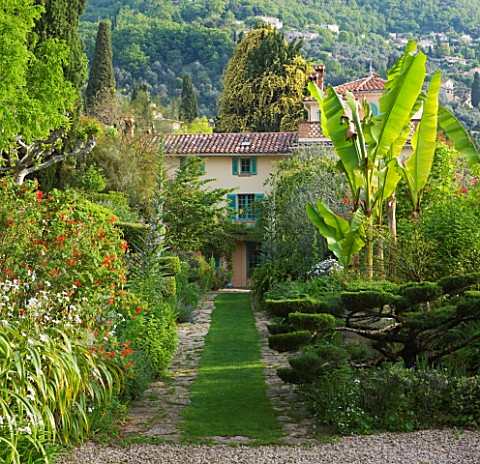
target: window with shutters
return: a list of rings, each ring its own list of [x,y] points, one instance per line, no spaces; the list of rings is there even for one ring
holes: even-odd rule
[[[227,196],[230,209],[234,212],[231,217],[231,221],[246,222],[254,222],[258,220],[258,216],[259,212],[255,204],[257,202],[264,198],[264,194],[229,194]]]
[[[255,220],[255,214],[253,206],[255,199],[255,195],[251,194],[238,194],[238,220]]]
[[[257,159],[254,157],[245,158],[241,158],[234,157],[232,160],[232,175],[257,175]]]

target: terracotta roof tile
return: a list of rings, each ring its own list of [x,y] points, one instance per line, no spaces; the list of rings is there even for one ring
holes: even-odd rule
[[[224,133],[202,134],[172,134],[164,136],[164,149],[166,154],[266,154],[271,154],[286,153],[290,152],[290,147],[294,146],[298,141],[298,132],[285,132],[271,133]]]
[[[344,95],[347,91],[352,92],[381,92],[385,91],[385,84],[387,81],[378,77],[378,75],[374,74],[366,77],[349,82],[345,83],[335,87],[335,90],[340,94]]]
[[[386,80],[379,78],[377,74],[373,73],[373,74],[360,79],[344,83],[334,87],[338,94],[343,95],[348,91],[351,92],[381,92],[385,91],[385,86]],[[304,101],[315,101],[314,97],[307,97]]]

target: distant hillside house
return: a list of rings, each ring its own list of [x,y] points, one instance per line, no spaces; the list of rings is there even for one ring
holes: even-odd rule
[[[283,27],[283,21],[280,19],[275,17],[263,16],[257,16],[257,18],[272,26],[277,29],[282,29]]]
[[[216,180],[208,184],[214,188],[233,188],[237,189],[225,199],[233,211],[232,220],[240,224],[253,225],[258,219],[253,203],[262,199],[269,191],[269,187],[263,184],[273,170],[274,163],[292,153],[292,148],[298,144],[298,132],[285,132],[283,133],[223,133],[201,134],[178,134],[166,135],[164,139],[164,152],[166,156],[168,172],[174,172],[179,169],[184,159],[190,156],[199,156],[205,160],[205,177]],[[234,274],[232,281],[232,286],[241,288],[249,286],[252,271],[260,257],[258,243],[245,240],[244,238],[238,237],[236,249],[232,257],[232,267]]]
[[[320,28],[329,30],[336,33],[339,33],[339,26],[335,24],[319,24],[319,26]]]
[[[439,94],[442,97],[447,101],[450,102],[454,100],[454,95],[455,87],[454,83],[451,79],[441,80],[441,86]]]

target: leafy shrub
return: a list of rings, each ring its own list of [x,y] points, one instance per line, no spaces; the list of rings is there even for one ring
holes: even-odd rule
[[[437,283],[443,290],[444,294],[458,294],[463,292],[468,289],[472,286],[480,283],[480,273],[475,272],[467,274],[450,276],[440,279]]]
[[[177,313],[177,322],[189,322],[192,314],[198,303],[202,292],[199,286],[196,282],[188,282],[188,263],[184,261],[181,264],[181,271],[175,276],[177,289],[175,300],[175,305]]]
[[[280,379],[287,383],[294,384],[301,384],[303,383],[303,379],[298,371],[290,367],[280,367],[282,368],[278,368],[276,372]]]
[[[420,303],[424,303],[436,300],[442,296],[442,288],[435,283],[429,282],[424,282],[418,283],[414,282],[416,283],[411,283],[400,286],[398,291],[401,296],[406,300],[405,302],[406,306],[412,306]]]
[[[269,324],[268,323],[267,328],[270,334],[273,335],[283,333],[288,333],[294,331],[294,329],[293,325],[286,323],[284,323],[280,324],[276,323],[274,324]]]
[[[298,330],[307,330],[312,333],[316,333],[320,331],[324,332],[329,331],[333,331],[336,325],[335,317],[329,314],[306,314],[297,312],[295,313],[289,313],[288,318],[289,322]],[[326,337],[329,334],[325,334]]]
[[[455,421],[459,424],[471,427],[480,427],[480,376],[477,376],[471,377],[463,377],[456,380],[454,394],[452,404],[452,409],[455,413]]]
[[[129,326],[127,330],[132,340],[133,346],[137,349],[144,352],[148,357],[156,376],[161,376],[165,374],[172,360],[178,345],[178,339],[176,329],[176,310],[166,303],[162,303],[150,312],[142,311]]]
[[[159,283],[161,287],[161,292],[163,296],[163,297],[168,298],[174,296],[176,293],[176,283],[175,276],[164,276],[160,281]]]
[[[273,285],[264,295],[264,299],[272,299],[276,300],[285,299],[299,299],[307,297],[310,297],[314,299],[321,299],[327,293],[331,293],[340,289],[337,277],[330,275],[310,279],[306,281],[293,281],[279,282]]]
[[[176,256],[166,256],[160,258],[160,265],[162,266],[162,270],[165,276],[172,276],[177,274],[181,272],[181,266],[180,259]]]
[[[148,234],[148,226],[140,223],[123,222],[119,222],[115,225],[122,231],[124,240],[127,242],[132,249],[136,249],[145,241]]]
[[[372,429],[373,418],[360,406],[360,383],[350,368],[346,368],[333,370],[320,377],[313,383],[307,384],[301,388],[302,395],[307,401],[318,423],[325,425],[330,426],[334,432],[346,435],[353,433],[369,433]]]
[[[374,290],[363,290],[365,291],[349,292],[341,292],[341,299],[347,310],[355,312],[377,308],[381,308],[392,301],[392,294]]]
[[[311,333],[308,331],[296,331],[288,333],[282,333],[274,335],[270,335],[268,338],[268,343],[270,348],[279,352],[292,351],[296,351],[301,347],[307,344],[311,341],[312,337]]]
[[[92,195],[92,201],[109,209],[118,218],[121,223],[139,223],[140,219],[139,214],[131,209],[128,202],[128,199],[123,192],[111,191],[107,193],[96,193]]]
[[[303,298],[301,299],[294,299],[272,300],[265,300],[265,306],[268,311],[275,316],[282,317],[287,317],[290,313],[294,312],[311,313],[316,313],[317,301],[310,298]]]
[[[31,282],[24,297],[27,301],[45,290],[55,294],[68,293],[70,303],[81,310],[79,316],[86,327],[93,327],[99,320],[99,308],[103,311],[119,310],[126,273],[122,260],[127,245],[121,238],[108,211],[83,199],[73,191],[62,192],[53,190],[48,196],[37,190],[37,182],[27,182],[21,187],[6,177],[0,185],[1,202],[0,207],[0,270],[6,279]],[[56,312],[54,299],[52,299],[52,315]]]

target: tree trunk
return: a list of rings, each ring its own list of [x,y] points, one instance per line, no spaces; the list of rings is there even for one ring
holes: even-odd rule
[[[373,242],[373,217],[371,211],[367,211],[367,219],[366,242],[366,277],[369,281],[373,279],[373,266],[374,258],[373,260],[374,255]]]
[[[396,207],[397,203],[396,199],[395,192],[393,192],[388,199],[387,202],[388,227],[390,239],[389,242],[389,255],[392,256],[396,252],[397,234],[396,211]],[[395,281],[396,275],[396,268],[394,264],[392,259],[390,259],[389,272],[391,278]]]

